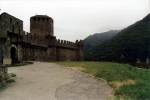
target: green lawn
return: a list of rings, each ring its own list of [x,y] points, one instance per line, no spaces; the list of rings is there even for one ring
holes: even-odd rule
[[[128,64],[121,64],[109,62],[55,62],[58,64],[69,67],[81,67],[85,70],[81,70],[84,72],[88,74],[90,74],[96,77],[101,78],[107,81],[110,86],[114,89],[114,94],[116,97],[117,98],[129,99],[134,100],[141,100],[150,99],[150,70],[136,68]]]

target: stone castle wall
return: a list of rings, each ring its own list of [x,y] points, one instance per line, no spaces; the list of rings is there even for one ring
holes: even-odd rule
[[[78,60],[77,58],[78,54],[77,50],[78,50],[80,54],[83,48],[81,48],[77,45],[81,44],[78,42],[78,43],[69,42],[71,41],[62,40],[58,39],[57,41],[54,37],[52,42],[52,40],[50,40],[50,41],[43,38],[37,37],[39,36],[31,35],[24,35],[24,41],[26,45],[22,45],[22,49],[23,48],[25,52],[24,53],[25,60],[29,60],[44,61],[42,60],[47,61],[45,60],[52,61],[67,61],[74,60],[72,61],[81,60],[79,59],[81,57],[78,57]],[[30,34],[29,32],[28,34]],[[80,43],[82,44],[84,43]],[[80,45],[82,46],[84,45]],[[29,44],[26,44],[27,43]]]
[[[23,31],[23,21],[12,16],[6,13],[4,13],[0,15],[0,27],[1,25],[0,32],[0,41],[3,41],[1,42],[0,43],[0,64],[2,61],[1,59],[10,59],[20,61],[67,61],[74,60],[72,61],[80,60],[84,60],[83,48],[84,44],[82,40],[78,41],[77,41],[74,43],[69,41],[57,39],[56,38],[53,33],[53,19],[47,16],[43,18],[40,15],[40,19],[38,18],[39,16],[34,16],[30,19],[32,24],[31,27],[32,32],[30,33]],[[41,27],[41,25],[43,25],[43,28],[39,30],[35,28],[37,28]],[[37,22],[39,24],[35,25]],[[41,24],[39,23],[43,23],[44,24],[39,25]],[[47,27],[45,27],[45,25],[49,26]],[[46,22],[46,23],[43,22],[47,21]],[[49,25],[46,25],[48,24],[49,22]],[[34,27],[33,27],[34,25],[36,26]],[[42,35],[39,34],[41,33]]]
[[[18,34],[21,34],[23,31],[23,21],[20,20],[20,19],[13,17],[13,16],[6,13],[2,13],[0,16],[0,41],[3,41],[1,42],[0,43],[0,48],[2,51],[1,55],[0,53],[0,58],[2,55],[3,59],[7,59],[10,58],[11,41],[13,41],[14,41],[14,40],[13,36],[8,34],[8,31],[11,32]],[[8,37],[12,37],[12,39],[10,38]],[[2,62],[1,60],[0,64]]]

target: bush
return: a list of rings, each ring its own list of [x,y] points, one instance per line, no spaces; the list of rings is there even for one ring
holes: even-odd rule
[[[0,89],[4,88],[5,86],[6,88],[6,84],[7,83],[4,82],[0,83]]]
[[[11,73],[11,77],[16,77],[16,74]]]

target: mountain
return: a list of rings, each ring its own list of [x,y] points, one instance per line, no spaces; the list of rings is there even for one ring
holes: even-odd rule
[[[84,51],[85,51],[92,47],[93,46],[94,46],[101,43],[106,40],[110,39],[114,36],[119,32],[121,31],[119,30],[109,30],[111,31],[100,33],[96,33],[85,38],[84,41]]]
[[[150,15],[149,13],[146,17],[130,26],[126,28],[113,37],[112,39],[105,41],[102,43],[93,47],[86,52],[86,57],[97,58],[98,60],[111,61],[115,61],[132,62],[136,62],[137,59],[141,59],[140,60],[145,62],[145,60],[148,56],[150,59]]]

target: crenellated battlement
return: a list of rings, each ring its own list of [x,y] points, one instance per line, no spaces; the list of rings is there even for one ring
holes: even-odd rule
[[[84,51],[83,53],[84,41],[82,40],[77,40],[74,42],[69,41],[65,40],[56,39],[56,36],[54,36],[54,22],[52,18],[46,15],[36,15],[31,17],[30,20],[30,33],[23,31],[23,21],[10,15],[6,13],[0,15],[0,21],[4,24],[0,24],[1,28],[0,29],[0,51],[2,47],[2,49],[3,57],[6,59],[11,58],[13,62],[14,61],[18,60],[19,61],[64,61],[80,61],[84,60]],[[0,62],[1,64],[1,59]]]
[[[33,33],[23,32],[23,41],[25,41],[25,43],[29,43],[33,45],[45,47],[47,47],[47,43],[48,43],[46,39],[37,35],[31,34]]]
[[[50,39],[47,39],[43,37],[41,37],[38,35],[32,34],[34,33],[29,33],[24,31],[22,35],[23,35],[23,40],[28,43],[31,43],[32,45],[49,46],[47,45],[52,46],[57,46],[65,48],[77,49],[77,46],[83,46],[84,45],[84,41],[82,40],[78,40],[80,41],[76,40],[76,42],[66,41],[68,40],[62,40],[54,38]]]
[[[58,39],[56,45],[57,43],[57,46],[66,48],[77,49],[77,47],[76,43],[64,40],[62,40]]]

